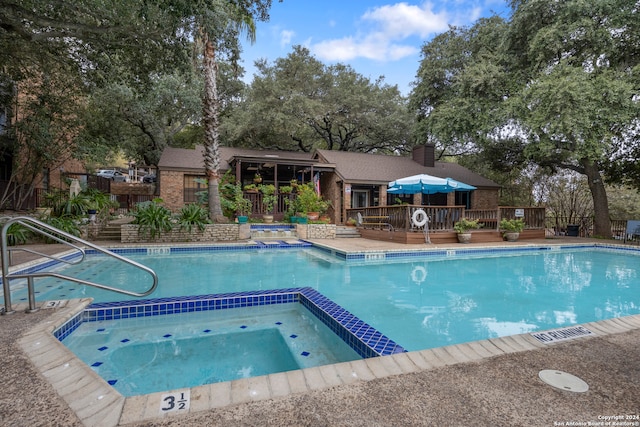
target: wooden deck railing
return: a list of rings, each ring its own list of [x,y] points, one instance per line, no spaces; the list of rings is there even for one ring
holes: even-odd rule
[[[467,210],[462,206],[433,206],[411,205],[395,205],[391,206],[384,206],[347,209],[347,218],[357,219],[359,213],[364,220],[364,226],[368,228],[391,228],[397,230],[411,231],[420,228],[413,225],[411,219],[416,210],[423,209],[429,218],[429,231],[451,231],[458,220],[462,217],[473,220],[478,220],[484,229],[498,229],[500,220],[504,218],[511,219],[516,218],[516,213],[523,214],[526,229],[543,229],[545,222],[545,209],[534,207],[500,207],[496,209],[477,209]]]

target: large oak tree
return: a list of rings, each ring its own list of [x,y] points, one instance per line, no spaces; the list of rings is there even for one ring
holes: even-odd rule
[[[454,28],[426,45],[411,103],[418,113],[420,137],[436,141],[443,150],[477,152],[503,169],[525,167],[529,161],[548,170],[568,169],[586,175],[594,206],[594,234],[609,237],[611,232],[604,178],[639,146],[638,133],[639,102],[638,97],[638,10],[631,2],[624,0],[571,0],[560,2],[530,0],[512,2],[513,14],[509,22],[496,17],[479,21],[471,28]]]
[[[257,61],[257,74],[247,91],[246,96],[234,112],[225,128],[227,136],[232,143],[245,146],[287,150],[311,151],[317,148],[346,151],[401,153],[410,151],[410,136],[412,117],[408,112],[406,100],[396,86],[385,84],[382,77],[373,82],[345,64],[326,65],[313,57],[308,49],[296,45],[290,54],[271,63],[264,61]]]

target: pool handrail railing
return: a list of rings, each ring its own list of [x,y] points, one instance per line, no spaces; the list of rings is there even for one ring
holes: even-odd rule
[[[127,295],[137,297],[145,297],[154,292],[158,284],[158,277],[153,270],[141,264],[92,243],[51,226],[34,218],[25,216],[3,217],[0,221],[10,218],[3,225],[0,236],[0,250],[1,254],[4,302],[4,310],[1,314],[10,314],[14,312],[11,305],[10,279],[27,278],[29,308],[26,312],[34,312],[38,310],[35,303],[35,296],[33,278],[38,277],[52,277]],[[9,255],[11,251],[21,250],[58,261],[70,264],[78,264],[85,259],[85,249],[70,242],[70,241],[83,245],[149,273],[153,279],[153,285],[147,290],[140,293],[117,288],[53,272],[43,271],[27,272],[23,273],[17,272],[9,273],[10,259]],[[16,223],[28,229],[79,251],[81,255],[79,260],[70,261],[51,255],[44,254],[30,249],[22,248],[8,248],[8,227]]]

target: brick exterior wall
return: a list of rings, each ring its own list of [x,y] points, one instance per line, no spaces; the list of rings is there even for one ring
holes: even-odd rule
[[[341,205],[341,195],[342,187],[335,178],[335,174],[322,173],[321,182],[322,185],[321,190],[321,195],[326,200],[331,201],[331,205],[327,213],[330,218],[330,222],[335,224],[340,222],[342,206]]]
[[[471,205],[471,209],[496,209],[499,205],[499,190],[484,190],[478,189],[473,192],[472,196]]]
[[[160,187],[160,198],[162,198],[166,207],[172,211],[179,211],[184,205],[184,172],[174,171],[161,171],[158,180],[158,184]]]

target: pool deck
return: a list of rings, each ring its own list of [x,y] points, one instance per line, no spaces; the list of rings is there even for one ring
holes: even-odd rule
[[[526,334],[323,367],[232,382],[191,393],[191,413],[160,413],[160,394],[153,403],[141,402],[142,407],[134,410],[131,405],[86,416],[93,411],[81,403],[97,389],[92,379],[60,376],[55,387],[51,378],[55,373],[45,376],[42,369],[60,364],[61,360],[43,361],[24,353],[25,343],[55,317],[65,315],[68,306],[27,314],[21,311],[0,317],[1,360],[4,379],[0,399],[0,426],[49,426],[114,425],[111,420],[119,420],[123,425],[150,426],[416,426],[448,425],[461,426],[640,425],[640,315],[586,324],[594,335],[545,346]],[[369,251],[461,247],[461,245],[407,245],[360,239],[311,240],[344,251]],[[559,370],[578,376],[590,386],[588,392],[576,393],[551,387],[539,379],[538,372],[546,369]],[[576,238],[561,238],[503,244],[509,246],[605,242]],[[60,245],[40,245],[37,249],[47,253],[58,253]],[[14,263],[29,262],[33,255],[15,254]],[[463,246],[498,246],[474,243]],[[228,387],[227,393],[218,393],[222,387]],[[41,360],[50,353],[44,350]]]

